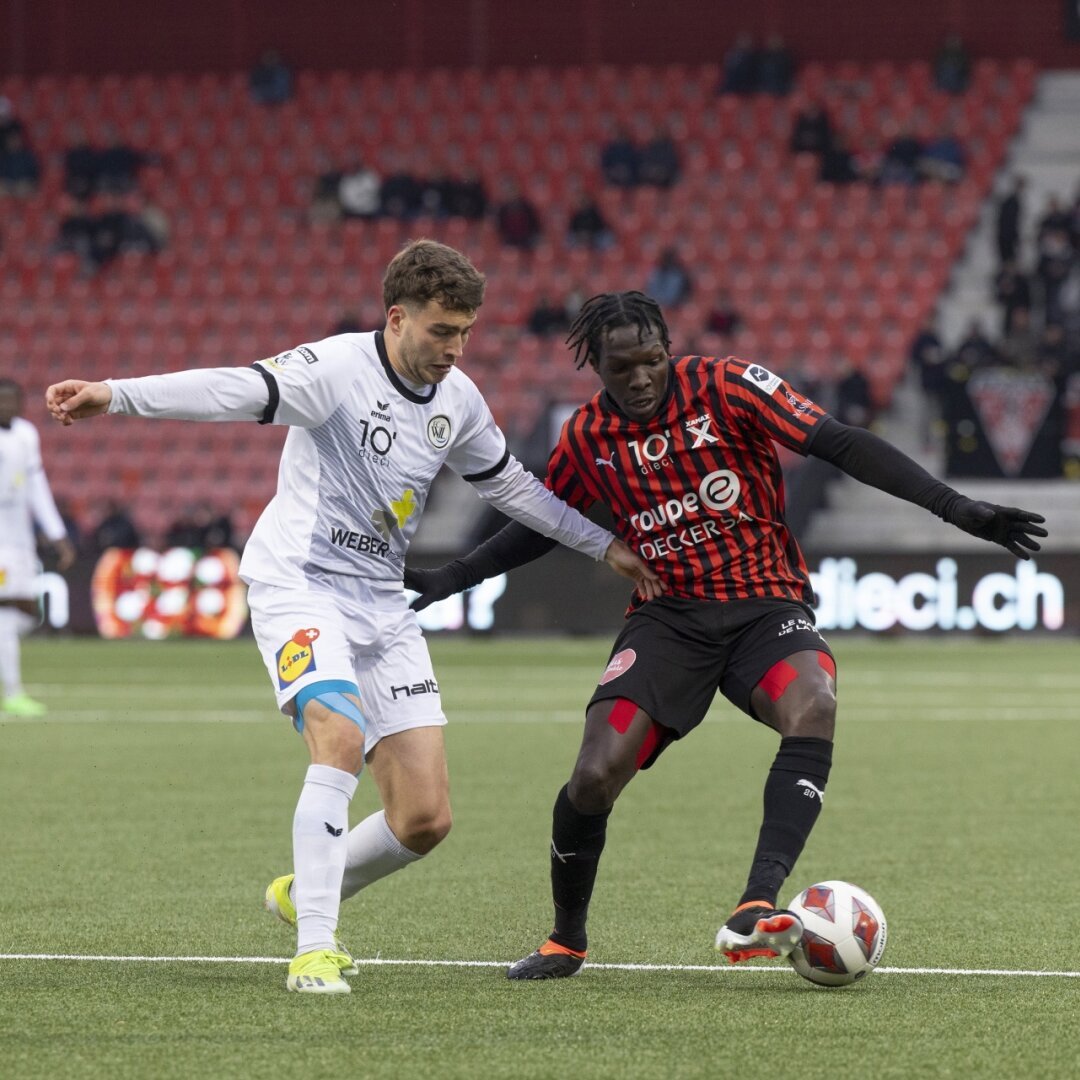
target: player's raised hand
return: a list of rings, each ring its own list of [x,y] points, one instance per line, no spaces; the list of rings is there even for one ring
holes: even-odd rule
[[[1047,530],[1040,526],[1046,521],[1041,515],[1013,507],[1006,507],[982,501],[963,499],[949,515],[951,522],[964,531],[982,539],[1001,545],[1017,557],[1026,560],[1031,558],[1030,552],[1040,551],[1040,545],[1033,537],[1047,537]]]
[[[66,380],[49,387],[46,392],[46,406],[55,419],[66,426],[70,426],[74,421],[88,418],[105,413],[112,399],[111,387],[102,382],[90,382],[83,380]]]
[[[617,573],[634,581],[640,596],[646,600],[655,599],[663,593],[663,586],[658,576],[639,556],[620,540],[616,538],[610,544],[605,554],[605,560]]]

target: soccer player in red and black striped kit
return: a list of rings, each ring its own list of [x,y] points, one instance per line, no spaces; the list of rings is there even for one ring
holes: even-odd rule
[[[939,481],[890,444],[864,430],[843,425],[766,368],[737,358],[670,357],[669,334],[659,305],[639,292],[596,295],[583,306],[568,339],[580,366],[590,363],[604,388],[570,417],[550,458],[546,483],[580,511],[601,502],[613,513],[616,533],[657,572],[665,588],[659,599],[632,601],[607,666],[587,707],[584,737],[572,775],[555,802],[551,850],[555,928],[543,946],[508,969],[510,979],[560,978],[578,973],[587,955],[586,918],[611,809],[620,792],[639,770],[650,766],[672,740],[682,738],[701,722],[717,690],[744,712],[777,731],[781,742],[764,786],[764,815],[745,890],[716,939],[716,947],[734,962],[755,956],[787,956],[802,935],[797,917],[776,907],[778,892],[795,865],[821,809],[831,764],[836,703],[836,666],[829,647],[814,627],[812,592],[804,559],[784,520],[784,490],[775,443],[827,460],[857,479],[919,505],[971,534],[1002,545],[1021,559],[1040,548],[1033,536],[1047,536],[1039,514],[968,499]],[[471,554],[434,571],[406,570],[406,585],[420,592],[417,609],[540,556],[554,543],[513,522]]]

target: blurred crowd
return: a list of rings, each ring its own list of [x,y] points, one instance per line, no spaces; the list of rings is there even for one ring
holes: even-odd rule
[[[175,547],[183,547],[203,551],[225,548],[240,551],[244,545],[236,536],[230,510],[203,502],[186,507],[161,535],[150,534],[139,525],[131,509],[120,501],[113,500],[104,507],[102,515],[91,523],[81,520],[68,500],[57,498],[57,506],[65,523],[70,540],[81,555],[95,558],[109,548],[135,549],[145,545],[162,550]]]

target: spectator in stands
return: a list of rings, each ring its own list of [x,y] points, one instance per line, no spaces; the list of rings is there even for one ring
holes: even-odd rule
[[[976,319],[970,322],[964,338],[960,341],[951,358],[948,369],[950,378],[963,382],[974,372],[983,368],[995,366],[998,362],[997,353],[982,327],[981,322]]]
[[[819,178],[822,183],[847,184],[862,179],[855,157],[849,149],[846,136],[838,132],[833,138],[821,157],[821,164]]]
[[[748,95],[756,92],[758,85],[758,55],[752,36],[746,32],[741,32],[724,57],[718,92],[724,94]]]
[[[1038,369],[1049,378],[1058,379],[1080,369],[1076,356],[1070,357],[1064,326],[1057,324],[1051,324],[1043,328],[1035,354],[1035,363]]]
[[[279,105],[289,100],[293,93],[291,70],[286,65],[276,50],[266,50],[252,69],[249,78],[249,86],[252,97],[257,102],[264,105]]]
[[[99,167],[99,153],[90,143],[83,128],[77,122],[68,126],[67,138],[68,146],[64,158],[65,175],[64,188],[67,193],[78,199],[84,200],[89,198],[97,191]]]
[[[1072,215],[1063,205],[1060,197],[1055,194],[1050,194],[1047,199],[1045,210],[1039,221],[1037,229],[1037,237],[1041,240],[1042,235],[1048,231],[1062,231],[1068,234],[1071,242],[1072,224]]]
[[[342,209],[338,194],[343,174],[341,170],[333,167],[329,159],[323,154],[319,154],[318,166],[319,172],[314,183],[309,214],[311,221],[318,223],[339,221],[342,215]]]
[[[810,102],[798,112],[793,123],[789,146],[792,153],[807,153],[821,155],[825,153],[832,144],[833,135],[831,121],[823,106],[818,102]]]
[[[127,144],[115,129],[108,125],[106,132],[106,147],[97,153],[95,190],[102,193],[113,194],[126,194],[135,189],[139,172],[143,166],[160,161],[159,155],[138,150]]]
[[[486,190],[483,180],[474,169],[466,168],[449,179],[446,200],[448,215],[476,221],[481,220],[486,215],[488,203]]]
[[[1019,307],[1014,310],[1009,331],[1000,340],[997,347],[998,360],[1001,364],[1019,369],[1030,366],[1034,361],[1039,341],[1032,323],[1030,308]]]
[[[835,403],[833,414],[836,418],[847,425],[865,428],[869,427],[874,417],[873,405],[869,383],[864,373],[847,359],[840,361],[835,376]]]
[[[1021,234],[1023,210],[1023,197],[1026,181],[1023,176],[1014,177],[1012,189],[1002,200],[998,208],[996,224],[998,254],[1001,264],[1013,262],[1018,258]]]
[[[948,382],[947,374],[948,360],[933,320],[927,319],[912,343],[909,356],[918,376],[926,401],[926,406],[921,413],[920,433],[924,447],[930,447],[935,430],[940,428],[944,411],[944,400]]]
[[[110,548],[134,549],[142,545],[142,539],[137,528],[125,507],[116,500],[108,500],[106,515],[99,521],[90,534],[90,547],[95,554]]]
[[[734,335],[742,324],[742,319],[728,291],[721,289],[718,294],[715,301],[707,317],[705,328],[707,332],[727,337]]]
[[[225,548],[239,550],[234,534],[234,528],[230,513],[226,510],[221,509],[217,510],[212,509],[209,504],[203,504],[199,511],[199,520],[202,525],[201,548],[205,550],[219,548]]]
[[[570,321],[565,306],[555,304],[546,294],[542,294],[530,316],[527,325],[528,331],[535,335],[545,337],[563,333],[569,329]]]
[[[1070,235],[1067,229],[1053,225],[1040,231],[1038,242],[1038,259],[1036,272],[1042,287],[1044,320],[1046,324],[1061,323],[1065,317],[1061,301],[1062,289],[1071,272],[1075,257]]]
[[[570,246],[595,250],[608,250],[614,245],[614,236],[606,220],[593,198],[586,193],[581,193],[568,222],[567,241]]]
[[[888,143],[878,179],[883,184],[896,183],[910,185],[916,185],[920,179],[919,164],[923,154],[923,145],[912,130],[904,130],[899,133]]]
[[[504,197],[496,212],[496,224],[501,240],[505,245],[525,250],[532,250],[541,234],[540,219],[534,206],[513,181],[507,181],[504,185]]]
[[[417,191],[418,213],[431,218],[439,218],[447,216],[446,202],[449,189],[448,179],[440,172],[419,177]]]
[[[639,183],[640,163],[640,152],[625,128],[619,128],[614,136],[602,150],[600,161],[602,173],[606,183],[616,187],[627,188],[635,187]]]
[[[380,209],[383,216],[404,220],[410,219],[420,212],[422,181],[413,171],[408,157],[404,154],[393,154],[389,159],[388,173],[382,181],[380,191]]]
[[[1002,316],[1001,334],[1008,335],[1012,329],[1014,313],[1018,309],[1031,309],[1032,299],[1030,284],[1028,278],[1012,260],[1002,265],[995,278],[995,299],[1001,308]]]
[[[757,91],[779,97],[785,97],[790,93],[794,82],[795,64],[793,56],[780,35],[774,34],[769,36],[757,59]]]
[[[85,272],[92,272],[98,268],[93,253],[96,222],[94,217],[86,210],[84,204],[73,199],[63,204],[57,240],[53,248],[54,253],[70,253],[78,258]]]
[[[957,95],[965,92],[970,82],[971,64],[970,57],[959,35],[950,33],[945,39],[935,57],[932,65],[934,82],[939,89],[951,94]]]
[[[381,179],[376,171],[362,162],[355,156],[342,174],[337,187],[337,195],[342,215],[346,218],[359,218],[368,219],[377,217],[380,211]]]
[[[664,189],[670,188],[678,179],[680,171],[680,161],[678,151],[674,141],[668,132],[662,128],[657,128],[652,137],[640,151],[638,176],[639,184],[655,186]]]
[[[948,183],[955,183],[963,178],[966,166],[966,153],[960,141],[950,127],[945,126],[924,148],[918,163],[919,171],[923,178]]]
[[[40,165],[36,156],[30,148],[22,131],[14,127],[0,140],[0,195],[28,196],[36,190],[40,180]]]
[[[25,125],[15,114],[14,107],[10,99],[5,96],[0,95],[0,145],[3,145],[9,135],[15,132],[22,134],[25,140],[26,136]]]
[[[658,263],[649,274],[644,291],[664,307],[678,307],[692,295],[692,282],[688,271],[680,259],[675,249],[669,247],[661,253]]]
[[[198,549],[203,547],[204,528],[207,523],[208,519],[199,506],[189,505],[183,511],[180,516],[173,521],[166,531],[163,541],[165,548],[179,547],[192,548]],[[200,522],[200,515],[204,517]]]

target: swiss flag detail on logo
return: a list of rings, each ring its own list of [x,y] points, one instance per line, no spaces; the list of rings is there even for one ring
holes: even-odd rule
[[[634,649],[625,649],[613,656],[599,681],[599,685],[605,685],[622,675],[633,665],[637,658]]]

